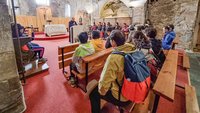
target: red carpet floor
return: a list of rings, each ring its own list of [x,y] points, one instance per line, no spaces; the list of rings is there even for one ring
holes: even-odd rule
[[[47,36],[43,33],[36,33],[35,36],[35,40],[53,40],[64,39],[69,38],[69,35],[68,34],[64,35],[58,35],[49,37]]]
[[[57,53],[58,45],[63,45],[68,43],[68,39],[60,39],[62,40],[41,41],[33,41],[38,44],[45,47],[45,52],[44,57],[48,58],[48,64],[50,67],[48,72],[45,72],[27,79],[27,82],[25,86],[24,85],[25,99],[27,107],[26,113],[90,113],[90,105],[89,101],[84,99],[84,97],[83,93],[81,93],[80,89],[76,88],[72,88],[67,84],[66,80],[63,75],[61,70],[58,69],[58,60]]]

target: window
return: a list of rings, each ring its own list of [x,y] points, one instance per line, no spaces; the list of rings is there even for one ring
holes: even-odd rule
[[[65,4],[65,17],[70,17],[71,16],[71,12],[70,5],[69,4]]]
[[[49,0],[36,0],[36,3],[39,5],[44,5],[47,6],[45,5],[49,6],[50,2],[49,4]]]

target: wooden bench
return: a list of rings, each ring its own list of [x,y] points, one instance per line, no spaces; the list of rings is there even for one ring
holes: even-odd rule
[[[196,92],[194,87],[189,85],[185,85],[185,92],[186,96],[185,94],[186,100],[186,113],[200,113],[197,99]]]
[[[77,73],[76,71],[72,70],[72,73],[79,79],[84,79],[85,77],[85,86],[87,85],[88,81],[88,76],[100,69],[103,68],[104,64],[105,63],[107,58],[110,54],[112,52],[112,48],[109,48],[93,54],[82,58],[82,66],[83,70],[85,67],[85,72],[83,73]],[[72,61],[72,57],[74,52],[76,48],[79,44],[77,42],[76,44],[72,44],[65,46],[59,46],[58,48],[59,66],[60,70],[62,67],[63,71],[63,73],[66,77],[66,74],[65,67],[70,65],[70,64]],[[79,87],[84,91],[86,91],[86,89],[82,87]]]
[[[85,95],[86,96],[84,97],[89,99],[89,96],[92,91],[98,84],[97,80],[93,79],[95,80],[90,81],[86,87],[87,91]],[[120,107],[120,113],[123,113],[125,111],[129,113],[131,113],[132,112],[134,107],[135,107],[136,104],[134,103],[130,103],[130,104],[124,107]],[[106,106],[107,101],[106,101],[102,99],[101,100],[101,110],[105,104]]]
[[[183,67],[186,69],[190,69],[190,64],[188,55],[185,53],[183,57]]]
[[[168,54],[161,70],[159,73],[158,77],[152,90],[155,95],[154,100],[154,102],[151,106],[150,103],[152,100],[149,99],[151,95],[150,96],[151,92],[147,97],[149,98],[146,98],[148,102],[144,102],[144,104],[137,104],[135,105],[133,104],[124,108],[122,108],[123,110],[134,113],[142,112],[146,113],[150,110],[152,110],[152,113],[156,113],[157,108],[160,97],[161,96],[168,100],[169,101],[174,101],[175,88],[176,78],[177,69],[178,59],[178,51],[174,50],[169,50]],[[144,110],[141,110],[142,106]],[[145,103],[146,105],[144,105]],[[146,106],[146,108],[144,107]]]
[[[18,40],[17,38],[13,38],[13,42],[15,50],[17,65],[19,74],[21,75],[20,78],[23,79],[23,80],[25,84],[25,78],[27,77],[31,77],[29,76],[35,75],[44,71],[47,71],[49,68],[48,64],[46,62],[42,63],[38,63],[38,59],[37,59],[33,56],[35,55],[34,51],[30,49],[29,51],[21,51],[22,46],[26,45],[27,43],[32,41],[34,39],[31,37],[20,37],[19,39],[20,45],[18,44]],[[22,56],[22,60],[21,58]]]
[[[172,43],[172,49],[175,49],[175,47],[178,43],[179,44],[180,39],[179,38],[175,38]]]
[[[65,67],[69,66],[72,61],[72,57],[75,51],[75,50],[79,45],[79,43],[73,43],[75,44],[71,44],[64,46],[59,46],[58,49],[58,57],[59,69],[63,69],[63,74],[66,75],[67,74],[67,70],[66,72]]]
[[[158,104],[160,97],[161,96],[166,99],[170,101],[174,101],[175,88],[176,78],[177,69],[178,57],[178,51],[174,50],[169,50],[165,61],[162,68],[159,73],[156,81],[153,88],[153,92],[155,93],[155,99],[152,113],[156,113]]]
[[[158,104],[159,102],[160,96],[166,100],[166,101],[173,102],[175,99],[175,89],[177,88],[176,85],[176,78],[178,63],[178,51],[174,50],[169,50],[168,54],[161,70],[159,73],[158,77],[152,90],[155,95],[154,100],[154,102],[151,106],[149,102],[149,106],[151,107],[147,109],[152,110],[152,113],[156,113],[157,111]],[[122,108],[125,110],[129,112],[136,113],[142,112],[140,108],[138,112],[138,110],[139,106],[141,109],[141,105],[135,104],[137,105],[132,105],[131,107],[126,108]],[[200,112],[196,110],[198,109],[195,107],[199,105],[197,104],[192,104],[197,112],[186,112],[189,113],[198,113]],[[186,93],[186,104],[187,102],[188,104],[187,100],[190,100],[187,98],[191,98],[193,96],[187,96],[188,94]],[[149,112],[147,111],[149,110],[145,109],[145,113]],[[185,91],[187,92],[188,91],[186,87]],[[197,102],[193,102],[196,103],[198,102],[194,99]],[[151,100],[148,101],[151,102]],[[164,105],[163,108],[165,108]],[[184,55],[183,58],[185,55],[184,53]],[[187,104],[185,105],[188,106]],[[143,107],[145,107],[144,105]]]

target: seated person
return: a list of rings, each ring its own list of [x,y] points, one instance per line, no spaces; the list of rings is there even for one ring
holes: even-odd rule
[[[96,53],[97,52],[98,52],[103,50],[104,48],[104,43],[102,39],[100,39],[100,32],[98,31],[93,31],[92,33],[92,37],[93,39],[89,41],[92,43]]]
[[[84,57],[95,53],[95,50],[93,46],[89,41],[88,43],[88,36],[87,32],[83,32],[79,34],[78,38],[80,42],[80,45],[76,48],[72,58],[72,63],[70,65],[70,74],[71,74],[69,78],[71,82],[71,85],[75,85],[75,77],[74,79],[75,75],[72,73],[72,69],[73,70],[79,73],[83,73],[85,72],[83,68],[82,70],[81,63],[81,59]]]
[[[48,61],[46,60],[48,59],[43,58],[44,51],[44,47],[42,47],[37,44],[30,42],[28,42],[24,47],[23,45],[22,49],[25,49],[25,47],[27,51],[29,49],[35,52],[35,55],[34,56],[39,58],[39,63],[44,62]],[[18,30],[19,38],[27,37],[27,36],[24,32],[24,27],[19,24],[17,24]],[[13,38],[16,38],[17,36],[16,29],[15,31],[15,26],[16,25],[12,24],[11,23],[12,33]],[[29,48],[26,48],[27,46]]]
[[[91,108],[91,112],[94,113],[100,113],[100,99],[103,99],[115,105],[121,106],[125,106],[129,104],[131,102],[121,95],[121,99],[119,100],[118,101],[119,88],[116,82],[116,80],[118,81],[120,85],[122,85],[124,74],[124,59],[122,55],[114,54],[110,54],[107,59],[100,77],[100,78],[97,88],[96,86],[92,92],[91,92],[89,96],[90,98]],[[119,30],[113,30],[110,36],[111,44],[114,49],[113,51],[120,51],[127,52],[135,50],[134,46],[131,44],[125,43],[125,37],[121,31]]]
[[[108,28],[107,31],[106,35],[107,33],[106,37],[107,35],[106,40],[105,47],[106,49],[112,47],[111,43],[110,42],[110,37],[109,39],[110,34],[113,29],[112,28]]]
[[[30,42],[29,41],[28,45],[35,53],[35,57],[37,58],[38,56],[39,60],[39,63],[44,62],[48,61],[47,60],[46,58],[43,58],[44,52],[44,47],[42,47],[37,44]]]
[[[144,35],[142,31],[135,31],[133,34],[128,37],[127,43],[130,43],[135,45],[137,49],[142,50],[144,53],[146,55],[151,47],[151,45],[149,39]]]
[[[157,39],[156,40],[157,30],[154,28],[147,28],[146,31],[145,29],[146,35],[149,39],[151,43],[151,45],[153,52],[156,56],[160,62],[160,67],[162,67],[163,62],[164,64],[165,59],[165,55],[162,49],[162,44],[161,40]]]
[[[171,49],[173,40],[174,40],[175,36],[175,32],[173,31],[174,27],[172,28],[168,27],[170,26],[166,26],[163,28],[163,32],[165,33],[163,38],[162,41],[162,46],[164,50],[168,50]]]
[[[17,23],[18,33],[19,37],[26,37],[27,36],[24,32],[25,29],[22,25],[18,24]],[[13,38],[17,38],[17,35],[15,25],[13,22],[11,25],[12,32],[12,36]]]

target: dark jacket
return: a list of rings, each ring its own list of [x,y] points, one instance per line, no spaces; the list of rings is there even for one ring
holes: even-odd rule
[[[161,40],[153,38],[150,38],[151,46],[154,53],[160,62],[160,66],[162,66],[165,60],[165,58],[166,58],[162,49],[162,44]]]
[[[77,25],[76,21],[71,20],[69,23],[69,31],[71,27],[75,25]]]
[[[105,47],[106,49],[112,47],[111,43],[110,42],[110,38],[108,37],[106,41]]]
[[[23,29],[24,31],[24,27],[22,25],[18,24],[17,25],[19,37],[22,37],[24,33],[19,30]],[[12,37],[15,38],[17,37],[16,29],[15,28],[15,24],[11,24],[12,33]]]

